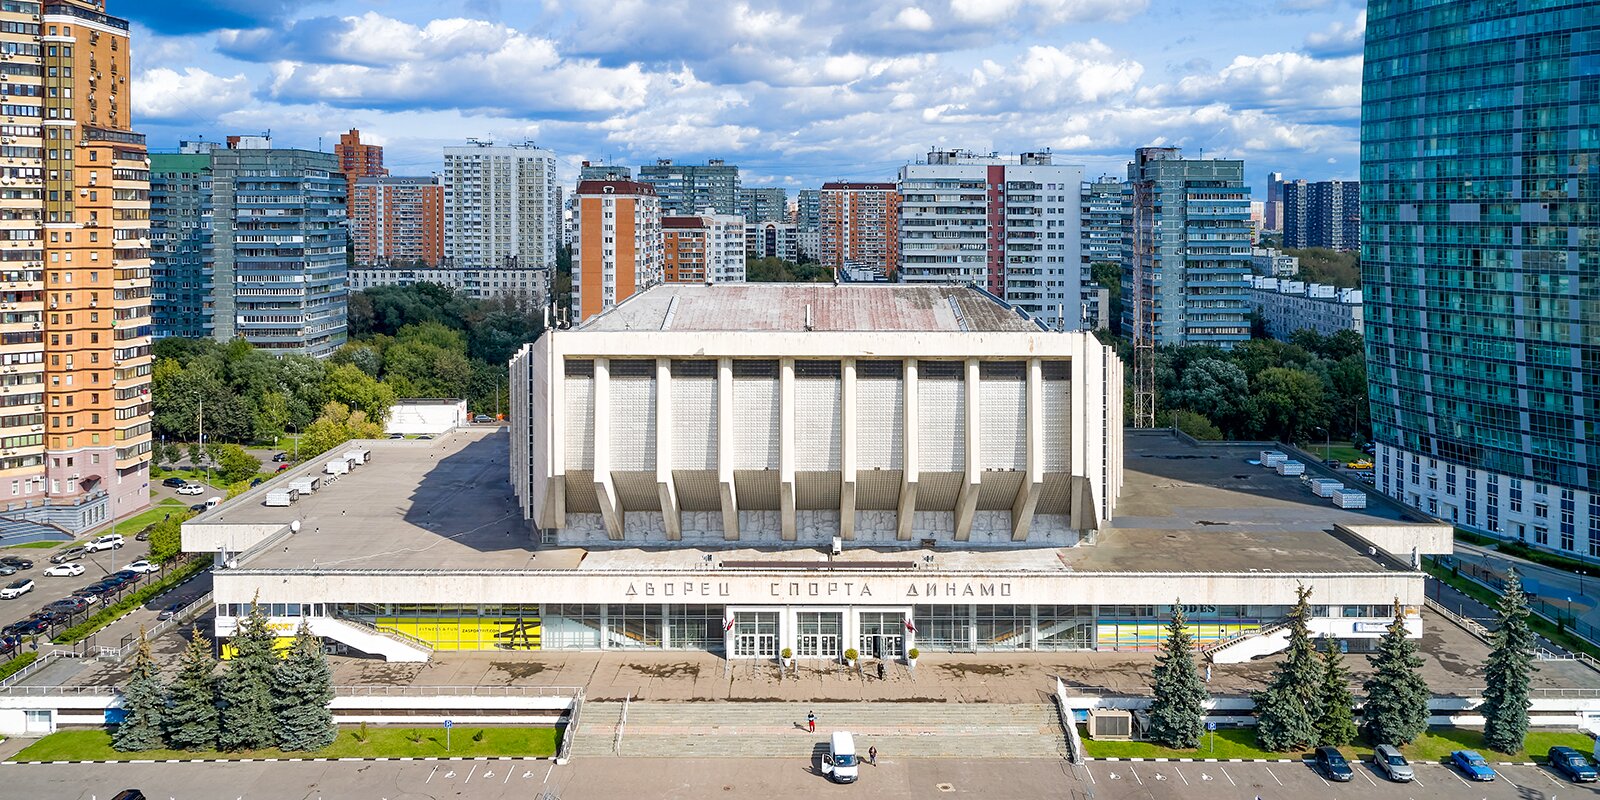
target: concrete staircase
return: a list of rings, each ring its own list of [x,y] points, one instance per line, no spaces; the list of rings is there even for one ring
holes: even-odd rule
[[[1065,758],[1064,733],[1051,704],[852,702],[828,703],[726,702],[640,702],[629,703],[618,752],[614,750],[623,703],[586,702],[573,746],[573,756],[686,757],[810,757],[825,749],[828,735],[835,730],[851,730],[863,756],[868,747],[877,746],[881,757]],[[806,711],[814,711],[819,719],[815,734],[803,729]]]

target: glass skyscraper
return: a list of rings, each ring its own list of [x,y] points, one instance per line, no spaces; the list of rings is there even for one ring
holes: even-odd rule
[[[1600,171],[1600,5],[1584,0],[1372,0],[1368,6],[1362,112],[1362,257],[1370,392],[1380,490],[1424,511],[1465,528],[1585,557],[1600,557]]]

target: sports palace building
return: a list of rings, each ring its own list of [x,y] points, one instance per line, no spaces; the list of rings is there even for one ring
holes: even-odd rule
[[[897,657],[915,646],[922,651],[1153,650],[1175,604],[1181,603],[1199,640],[1242,658],[1282,648],[1280,626],[1301,584],[1314,589],[1315,629],[1361,648],[1379,636],[1397,599],[1411,614],[1417,636],[1425,590],[1419,556],[1449,551],[1450,527],[1413,518],[1376,495],[1366,509],[1337,508],[1304,480],[1259,465],[1260,446],[1194,442],[1168,431],[1123,431],[1123,368],[1115,352],[1089,334],[1052,332],[985,292],[953,285],[657,285],[574,329],[550,331],[511,360],[512,413],[509,427],[470,426],[436,439],[362,442],[310,462],[184,524],[184,549],[216,554],[217,635],[226,637],[257,596],[285,636],[303,621],[336,646],[396,660],[426,660],[434,651],[651,649],[716,651],[733,658],[771,658],[790,647],[799,658],[836,658],[853,646],[865,657]],[[265,504],[269,494],[314,477],[292,504]]]

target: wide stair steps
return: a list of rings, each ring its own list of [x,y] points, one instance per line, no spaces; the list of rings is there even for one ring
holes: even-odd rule
[[[853,702],[838,703],[684,702],[630,702],[618,749],[614,750],[623,703],[585,702],[573,749],[573,756],[686,757],[810,757],[824,750],[829,734],[837,729],[853,732],[860,753],[875,745],[882,757],[1065,758],[1064,736],[1055,708],[1049,704]],[[815,734],[803,729],[806,711],[814,711],[819,719]]]

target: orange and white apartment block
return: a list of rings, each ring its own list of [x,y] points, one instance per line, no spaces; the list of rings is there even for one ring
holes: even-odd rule
[[[663,280],[663,238],[661,206],[655,188],[647,183],[618,180],[579,181],[576,193],[577,234],[573,252],[573,306],[578,322],[584,321],[625,300],[636,292]]]
[[[887,277],[894,272],[898,259],[898,237],[900,206],[900,195],[894,182],[827,182],[821,189],[819,261],[837,272],[846,268],[870,270]]]

